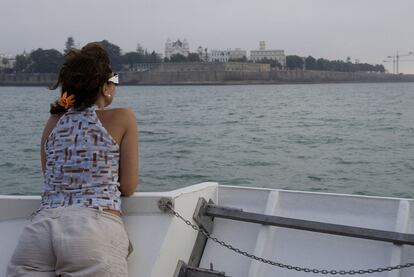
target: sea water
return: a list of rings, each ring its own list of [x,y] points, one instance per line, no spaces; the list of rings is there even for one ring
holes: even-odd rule
[[[231,185],[315,191],[414,198],[414,83],[367,83],[361,84],[264,85],[228,86],[119,86],[112,107],[128,107],[136,113],[139,128],[140,166],[139,191],[162,191],[174,189],[206,181],[214,181],[224,185]],[[40,166],[40,142],[42,130],[48,118],[49,104],[58,98],[58,92],[39,87],[0,87],[0,194],[20,194],[31,195],[40,193],[43,181]]]

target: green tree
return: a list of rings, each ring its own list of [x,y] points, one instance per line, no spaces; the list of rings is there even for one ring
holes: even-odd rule
[[[75,43],[73,37],[68,37],[66,43],[65,41],[65,45],[64,54],[65,54],[75,47]]]
[[[14,66],[14,70],[17,72],[27,72],[29,69],[30,60],[29,59],[26,55],[22,54],[20,55],[16,55],[16,61]]]
[[[169,60],[169,61],[174,63],[181,62],[187,62],[187,58],[184,56],[180,54],[175,54],[171,56]]]
[[[196,53],[189,53],[188,58],[187,56],[187,61],[192,62],[199,62],[200,60],[200,58],[198,54]]]
[[[160,63],[161,61],[161,59],[159,55],[154,51],[150,54],[150,62],[153,63]]]
[[[304,64],[303,58],[299,56],[295,55],[288,55],[290,56],[286,56],[286,67],[289,69],[302,69]]]
[[[282,67],[282,65],[276,60],[265,58],[262,59],[255,62],[265,64],[271,64],[269,65],[273,68],[277,68],[281,69]]]
[[[134,64],[141,63],[145,62],[144,61],[144,55],[137,52],[128,52],[122,56],[122,62],[123,64],[127,64],[131,66]]]
[[[120,70],[122,67],[122,62],[121,49],[119,46],[109,42],[110,41],[104,40],[99,42],[107,51],[111,62],[112,68],[115,70]]]
[[[2,61],[3,66],[6,67],[7,67],[8,63],[9,65],[9,60],[7,58],[3,58]]]
[[[316,59],[311,56],[309,56],[305,59],[306,69],[309,70],[316,70],[317,68],[317,66]]]
[[[343,60],[332,60],[332,61],[322,58],[316,59],[309,55],[305,60],[306,69],[311,70],[331,71],[346,72],[355,72],[359,71],[366,72],[385,72],[385,69],[383,65],[373,65],[365,63],[352,63],[351,58],[347,57],[345,61]],[[302,62],[300,61],[302,58],[296,55],[286,56],[287,64],[288,69],[302,68]]]
[[[317,70],[325,71],[329,71],[331,70],[331,66],[330,61],[326,59],[321,58],[316,61],[317,66]]]
[[[129,52],[123,55],[122,58],[122,64],[124,64],[129,65],[130,69],[134,64],[145,63],[157,63],[161,62],[161,58],[157,55],[155,51],[153,51],[153,52],[149,54],[148,52]]]
[[[380,64],[376,64],[374,67],[374,71],[378,72],[383,73],[385,72],[385,68],[384,65]]]
[[[329,61],[330,65],[330,69],[333,71],[344,72],[348,72],[349,68],[345,62],[339,60]]]
[[[29,57],[30,61],[30,65],[29,67],[31,72],[40,73],[57,73],[63,62],[63,56],[58,50],[53,49],[44,50],[40,48],[31,53]]]

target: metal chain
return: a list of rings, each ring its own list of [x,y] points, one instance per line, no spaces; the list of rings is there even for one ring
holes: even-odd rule
[[[270,260],[256,256],[247,252],[241,250],[213,236],[208,232],[201,228],[197,225],[193,224],[182,216],[172,208],[171,204],[167,204],[166,206],[168,210],[170,210],[172,214],[179,218],[183,221],[189,226],[206,237],[219,244],[239,254],[263,263],[282,268],[290,270],[294,270],[300,272],[319,274],[330,275],[349,275],[377,273],[412,267],[414,266],[414,263],[410,263],[373,269],[347,270],[331,270],[310,268],[295,266],[287,264],[280,263]]]

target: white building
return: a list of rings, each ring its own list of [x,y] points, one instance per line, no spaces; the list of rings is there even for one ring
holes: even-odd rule
[[[286,65],[286,57],[284,53],[284,50],[267,50],[265,45],[265,41],[260,41],[260,46],[259,50],[251,50],[250,53],[250,59],[254,62],[266,59],[278,61],[284,68]]]
[[[237,60],[242,59],[247,57],[247,51],[239,48],[234,49],[222,50],[212,50],[208,52],[207,48],[203,48],[202,46],[198,46],[197,52],[201,60],[207,62],[227,62],[230,60]]]
[[[228,62],[230,58],[230,50],[211,50],[210,56],[209,59],[210,62]]]
[[[178,39],[177,41],[173,42],[169,39],[168,39],[165,45],[165,57],[169,59],[174,55],[176,54],[180,54],[186,57],[188,56],[190,51],[189,49],[189,45],[186,39],[185,38],[182,42]]]

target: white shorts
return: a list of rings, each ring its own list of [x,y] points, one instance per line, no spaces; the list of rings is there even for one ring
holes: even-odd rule
[[[60,207],[62,208],[44,209],[34,216],[31,222],[24,229],[7,269],[6,277],[29,276],[33,277],[60,276],[64,277],[75,276],[89,277],[104,276],[117,276],[128,277],[127,257],[129,256],[130,243],[122,220],[119,216],[106,212],[90,208]]]

